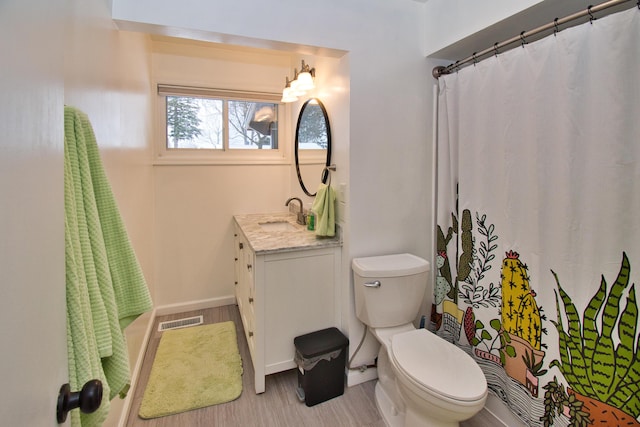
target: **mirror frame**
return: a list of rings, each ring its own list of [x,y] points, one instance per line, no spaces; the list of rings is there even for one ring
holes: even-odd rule
[[[307,196],[314,197],[317,193],[310,193],[308,189],[305,186],[301,175],[299,163],[299,155],[298,151],[299,145],[299,131],[302,117],[306,107],[313,101],[319,106],[323,114],[324,119],[327,132],[327,151],[325,164],[325,168],[321,175],[321,182],[326,184],[329,174],[327,167],[331,165],[331,148],[332,144],[331,137],[331,131],[327,112],[322,102],[317,98],[310,98],[303,104],[299,113],[297,121],[295,137],[295,147],[294,147],[296,171],[299,183],[302,189]]]

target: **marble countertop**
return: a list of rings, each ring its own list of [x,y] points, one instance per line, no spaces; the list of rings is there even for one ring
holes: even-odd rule
[[[258,254],[284,252],[300,250],[313,249],[341,246],[342,242],[339,236],[333,237],[322,237],[316,236],[314,231],[307,230],[305,226],[296,223],[296,215],[286,212],[280,212],[278,213],[256,214],[234,215],[234,219],[243,233],[254,252]],[[262,228],[260,224],[278,222],[284,221],[289,223],[296,229],[292,230],[282,231],[266,230]],[[339,235],[338,229],[336,234]]]

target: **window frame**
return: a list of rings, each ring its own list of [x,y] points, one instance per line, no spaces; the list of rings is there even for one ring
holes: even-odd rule
[[[154,165],[166,164],[223,165],[261,164],[290,164],[290,151],[289,124],[287,119],[289,111],[288,105],[281,102],[281,93],[276,93],[221,89],[174,85],[158,83],[156,99],[156,126],[154,149]],[[167,96],[186,96],[234,101],[267,102],[277,104],[278,108],[278,148],[265,150],[255,149],[205,149],[167,148],[167,126],[166,122],[167,108],[166,102]],[[228,140],[227,124],[225,124],[225,140]]]

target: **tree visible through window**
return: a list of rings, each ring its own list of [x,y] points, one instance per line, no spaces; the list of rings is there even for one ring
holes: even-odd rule
[[[196,99],[192,98],[168,96],[166,99],[167,105],[167,131],[170,148],[179,148],[181,141],[189,141],[203,134],[200,127],[202,121],[198,116],[200,108]]]
[[[180,96],[166,96],[166,133],[168,149],[211,149],[222,150],[245,149],[278,149],[277,126],[278,104],[274,103],[239,100],[215,99],[202,97]]]

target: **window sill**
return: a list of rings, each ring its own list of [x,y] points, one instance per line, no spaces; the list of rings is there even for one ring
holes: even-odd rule
[[[165,157],[157,156],[153,159],[152,166],[168,166],[175,165],[194,166],[209,165],[213,166],[218,165],[222,166],[245,165],[287,165],[291,164],[289,159],[282,156],[266,158],[260,158],[241,156],[226,156],[223,158],[208,158],[201,156],[188,157],[176,156],[169,156]]]

